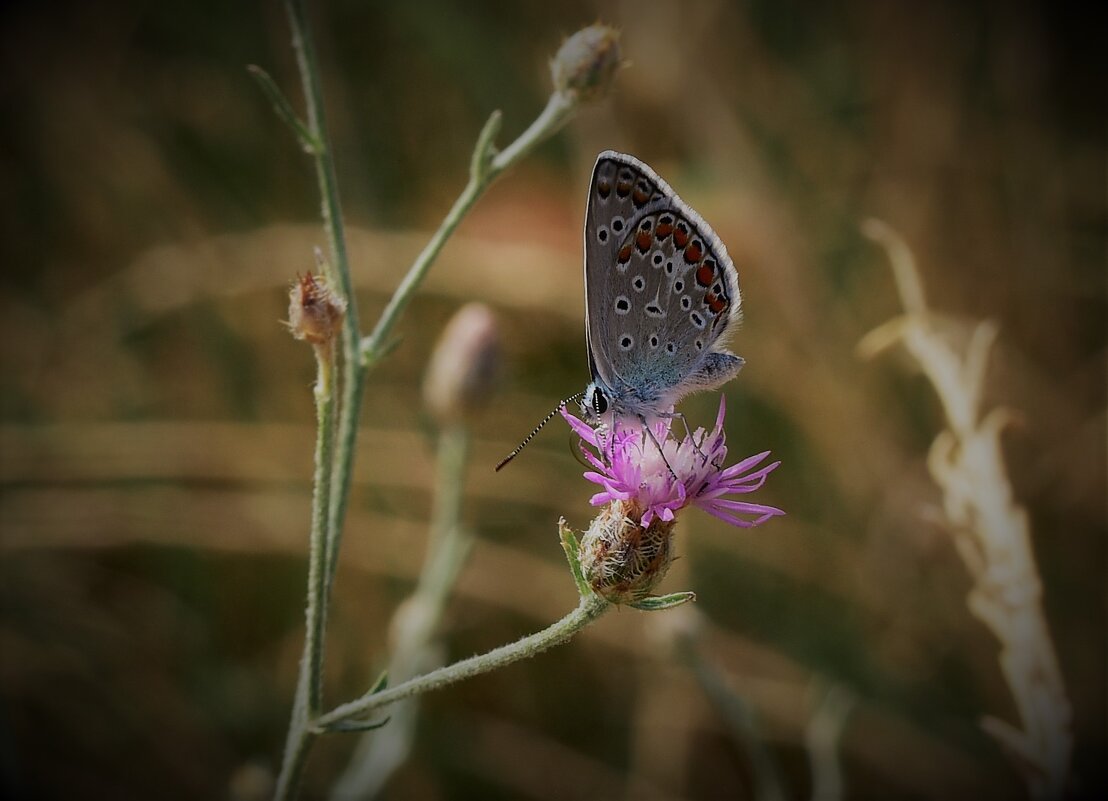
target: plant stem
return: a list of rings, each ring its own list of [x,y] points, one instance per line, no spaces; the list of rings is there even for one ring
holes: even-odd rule
[[[328,278],[333,286],[339,289],[347,304],[342,331],[342,400],[338,425],[338,448],[329,508],[326,569],[328,589],[334,577],[351,483],[354,451],[365,373],[359,354],[360,323],[350,270],[338,186],[324,112],[318,65],[301,0],[286,0],[292,30],[293,42],[305,98],[308,131],[316,146],[314,153],[317,177],[321,198],[321,214],[328,241],[331,258]]]
[[[325,120],[318,65],[301,0],[285,0],[304,94],[307,118],[302,124],[262,70],[253,73],[314,158],[321,199],[321,212],[331,257],[325,268],[329,285],[340,293],[347,304],[341,333],[341,401],[335,409],[332,348],[321,362],[321,377],[317,389],[319,424],[311,535],[305,648],[276,796],[277,800],[296,797],[303,768],[320,727],[317,718],[322,707],[322,672],[325,628],[331,587],[337,566],[346,509],[350,492],[359,414],[367,370],[384,354],[392,331],[449,236],[490,183],[568,119],[577,102],[575,97],[555,92],[536,121],[505,152],[496,155],[493,141],[501,125],[499,112],[491,116],[477,143],[467,186],[434,236],[408,271],[370,336],[362,338],[350,269],[335,169]],[[602,611],[605,604],[593,599],[541,635],[552,631],[554,639],[526,638],[489,663],[466,661],[405,684],[375,696],[365,711],[378,707],[383,697],[393,700],[447,684],[542,650],[562,641]],[[327,723],[345,719],[340,715]]]
[[[319,376],[316,387],[318,423],[306,619],[305,644],[283,762],[276,789],[276,799],[293,798],[298,793],[302,772],[316,735],[308,725],[322,710],[322,681],[326,625],[330,589],[337,557],[345,500],[349,490],[355,436],[364,374],[358,354],[360,330],[344,235],[343,220],[323,110],[316,58],[300,0],[289,0],[286,4],[305,98],[308,134],[311,140],[321,198],[321,211],[331,257],[326,268],[328,283],[347,300],[342,330],[342,399],[337,428],[340,443],[336,459],[335,436],[334,347],[316,347]]]
[[[431,624],[437,624],[473,538],[460,526],[465,472],[469,451],[469,432],[464,425],[452,425],[440,434],[438,453],[438,475],[432,517],[431,532],[426,559],[415,594],[429,604]],[[433,633],[428,630],[415,639],[426,640]]]
[[[390,681],[402,682],[418,674],[439,667],[443,662],[443,649],[436,637],[446,604],[473,544],[473,536],[460,525],[465,473],[469,450],[469,431],[464,425],[456,424],[443,429],[438,440],[438,468],[430,534],[425,560],[415,591],[398,608],[391,625],[394,643],[387,673]],[[391,712],[388,727],[362,735],[346,769],[333,786],[331,799],[361,798],[375,798],[396,768],[404,762],[410,750],[418,716],[418,699],[408,699]]]
[[[690,669],[701,688],[728,728],[736,745],[745,753],[752,776],[753,786],[752,798],[756,801],[782,801],[786,798],[784,784],[771,754],[766,745],[759,727],[756,714],[747,701],[732,689],[716,667],[704,657],[694,636],[684,633],[677,639],[677,653]]]
[[[464,217],[492,182],[503,172],[515,164],[540,142],[555,132],[568,120],[577,104],[576,97],[557,91],[552,93],[544,110],[518,138],[502,152],[496,154],[493,141],[500,126],[499,111],[492,115],[479,136],[473,155],[469,181],[428,243],[414,261],[381,316],[372,333],[362,340],[360,347],[366,366],[373,366],[386,349],[393,329],[447,241]]]
[[[371,693],[338,707],[316,720],[316,731],[325,730],[329,725],[348,720],[362,718],[379,709],[402,699],[433,690],[497,669],[519,660],[530,657],[566,641],[587,625],[598,618],[611,608],[610,603],[595,595],[583,596],[576,608],[560,620],[543,630],[483,654],[466,659],[377,693]]]
[[[541,113],[519,137],[502,151],[496,154],[489,166],[489,181],[493,180],[532,151],[536,145],[555,132],[570,118],[579,101],[575,95],[556,91],[550,95],[547,104]]]
[[[309,568],[304,649],[276,797],[280,799],[293,797],[297,790],[303,766],[316,735],[307,725],[322,709],[322,672],[328,589],[326,580],[325,565],[334,440],[335,405],[333,387],[334,350],[329,344],[315,347],[318,373],[315,394],[317,413],[317,433],[312,518],[309,546]]]

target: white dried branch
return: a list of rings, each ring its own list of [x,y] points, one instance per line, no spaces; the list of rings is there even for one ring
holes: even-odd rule
[[[1016,702],[1019,726],[988,716],[981,721],[984,729],[1000,743],[1018,765],[1034,799],[1057,799],[1066,791],[1072,748],[1072,714],[1042,606],[1042,585],[1032,549],[1028,514],[1014,499],[1003,460],[1000,436],[1014,414],[997,408],[981,416],[980,407],[989,354],[999,332],[990,320],[976,326],[963,355],[948,344],[955,339],[940,320],[928,312],[912,254],[902,239],[886,224],[870,219],[862,230],[887,252],[907,314],[872,331],[859,344],[859,353],[868,357],[900,341],[929,378],[943,406],[950,429],[937,435],[928,455],[928,468],[942,492],[945,517],[956,548],[975,582],[966,604],[1000,641],[1000,668]]]

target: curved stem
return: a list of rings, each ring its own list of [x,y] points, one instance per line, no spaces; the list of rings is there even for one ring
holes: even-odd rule
[[[540,142],[554,133],[568,120],[577,104],[576,97],[565,93],[553,92],[545,108],[526,130],[502,152],[496,153],[493,140],[500,127],[499,111],[492,115],[479,136],[474,151],[469,181],[428,243],[414,261],[380,318],[372,333],[361,341],[361,350],[365,364],[370,367],[379,359],[386,348],[393,329],[447,241],[464,217],[492,182],[503,172],[513,166]]]
[[[576,609],[549,627],[512,643],[450,665],[377,693],[371,693],[337,708],[315,720],[315,731],[322,731],[333,724],[363,717],[394,702],[419,694],[444,687],[535,655],[570,639],[573,635],[605,613],[612,605],[595,594],[582,597]]]
[[[579,101],[573,94],[556,91],[551,94],[546,105],[541,113],[519,137],[502,151],[496,154],[490,165],[490,181],[531,152],[536,145],[556,131],[568,120]]]

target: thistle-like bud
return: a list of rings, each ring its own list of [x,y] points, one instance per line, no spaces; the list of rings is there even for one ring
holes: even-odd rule
[[[439,423],[443,425],[468,421],[485,408],[488,398],[494,389],[499,372],[501,346],[498,322],[487,306],[472,302],[459,310],[446,326],[432,355],[424,383],[423,392],[425,405]]]
[[[551,74],[555,89],[561,92],[575,95],[582,100],[591,100],[604,94],[621,64],[621,55],[618,30],[598,23],[583,29],[566,39],[550,63]]]
[[[295,339],[305,340],[316,346],[329,346],[338,334],[346,308],[346,301],[331,289],[323,276],[309,273],[297,279],[290,289],[289,317],[288,326]]]
[[[673,536],[676,524],[674,520],[665,521],[655,516],[647,526],[642,525],[643,510],[632,501],[616,500],[605,506],[581,539],[579,559],[584,577],[595,593],[615,604],[633,603],[647,597],[665,575],[673,559]]]

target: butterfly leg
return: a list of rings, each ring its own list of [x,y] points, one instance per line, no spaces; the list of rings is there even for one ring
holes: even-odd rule
[[[716,389],[737,376],[746,362],[743,358],[724,350],[708,352],[698,369],[687,378],[687,383],[692,391],[700,391]],[[680,418],[685,428],[686,432],[696,451],[707,461],[707,456],[693,438],[684,415],[678,412],[673,412],[666,416]]]
[[[682,413],[676,411],[665,415],[666,417],[679,419],[682,423],[685,429],[687,437],[696,453],[700,455],[703,460],[703,464],[707,464],[709,459],[708,455],[700,448],[708,434],[707,430],[703,433],[699,441],[695,439],[688,425],[686,416]],[[722,462],[712,462],[713,466],[717,469],[722,469]]]
[[[667,419],[675,419],[680,420],[686,432],[686,437],[692,443],[694,450],[704,458],[705,464],[707,461],[707,455],[701,450],[700,445],[694,438],[688,424],[686,416],[682,413],[674,410],[673,412],[663,413],[658,416]]]
[[[642,426],[642,430],[646,433],[658,449],[662,459],[674,480],[679,480],[677,474],[669,463],[665,456],[664,450],[654,434],[645,416],[639,414],[639,419]]]

